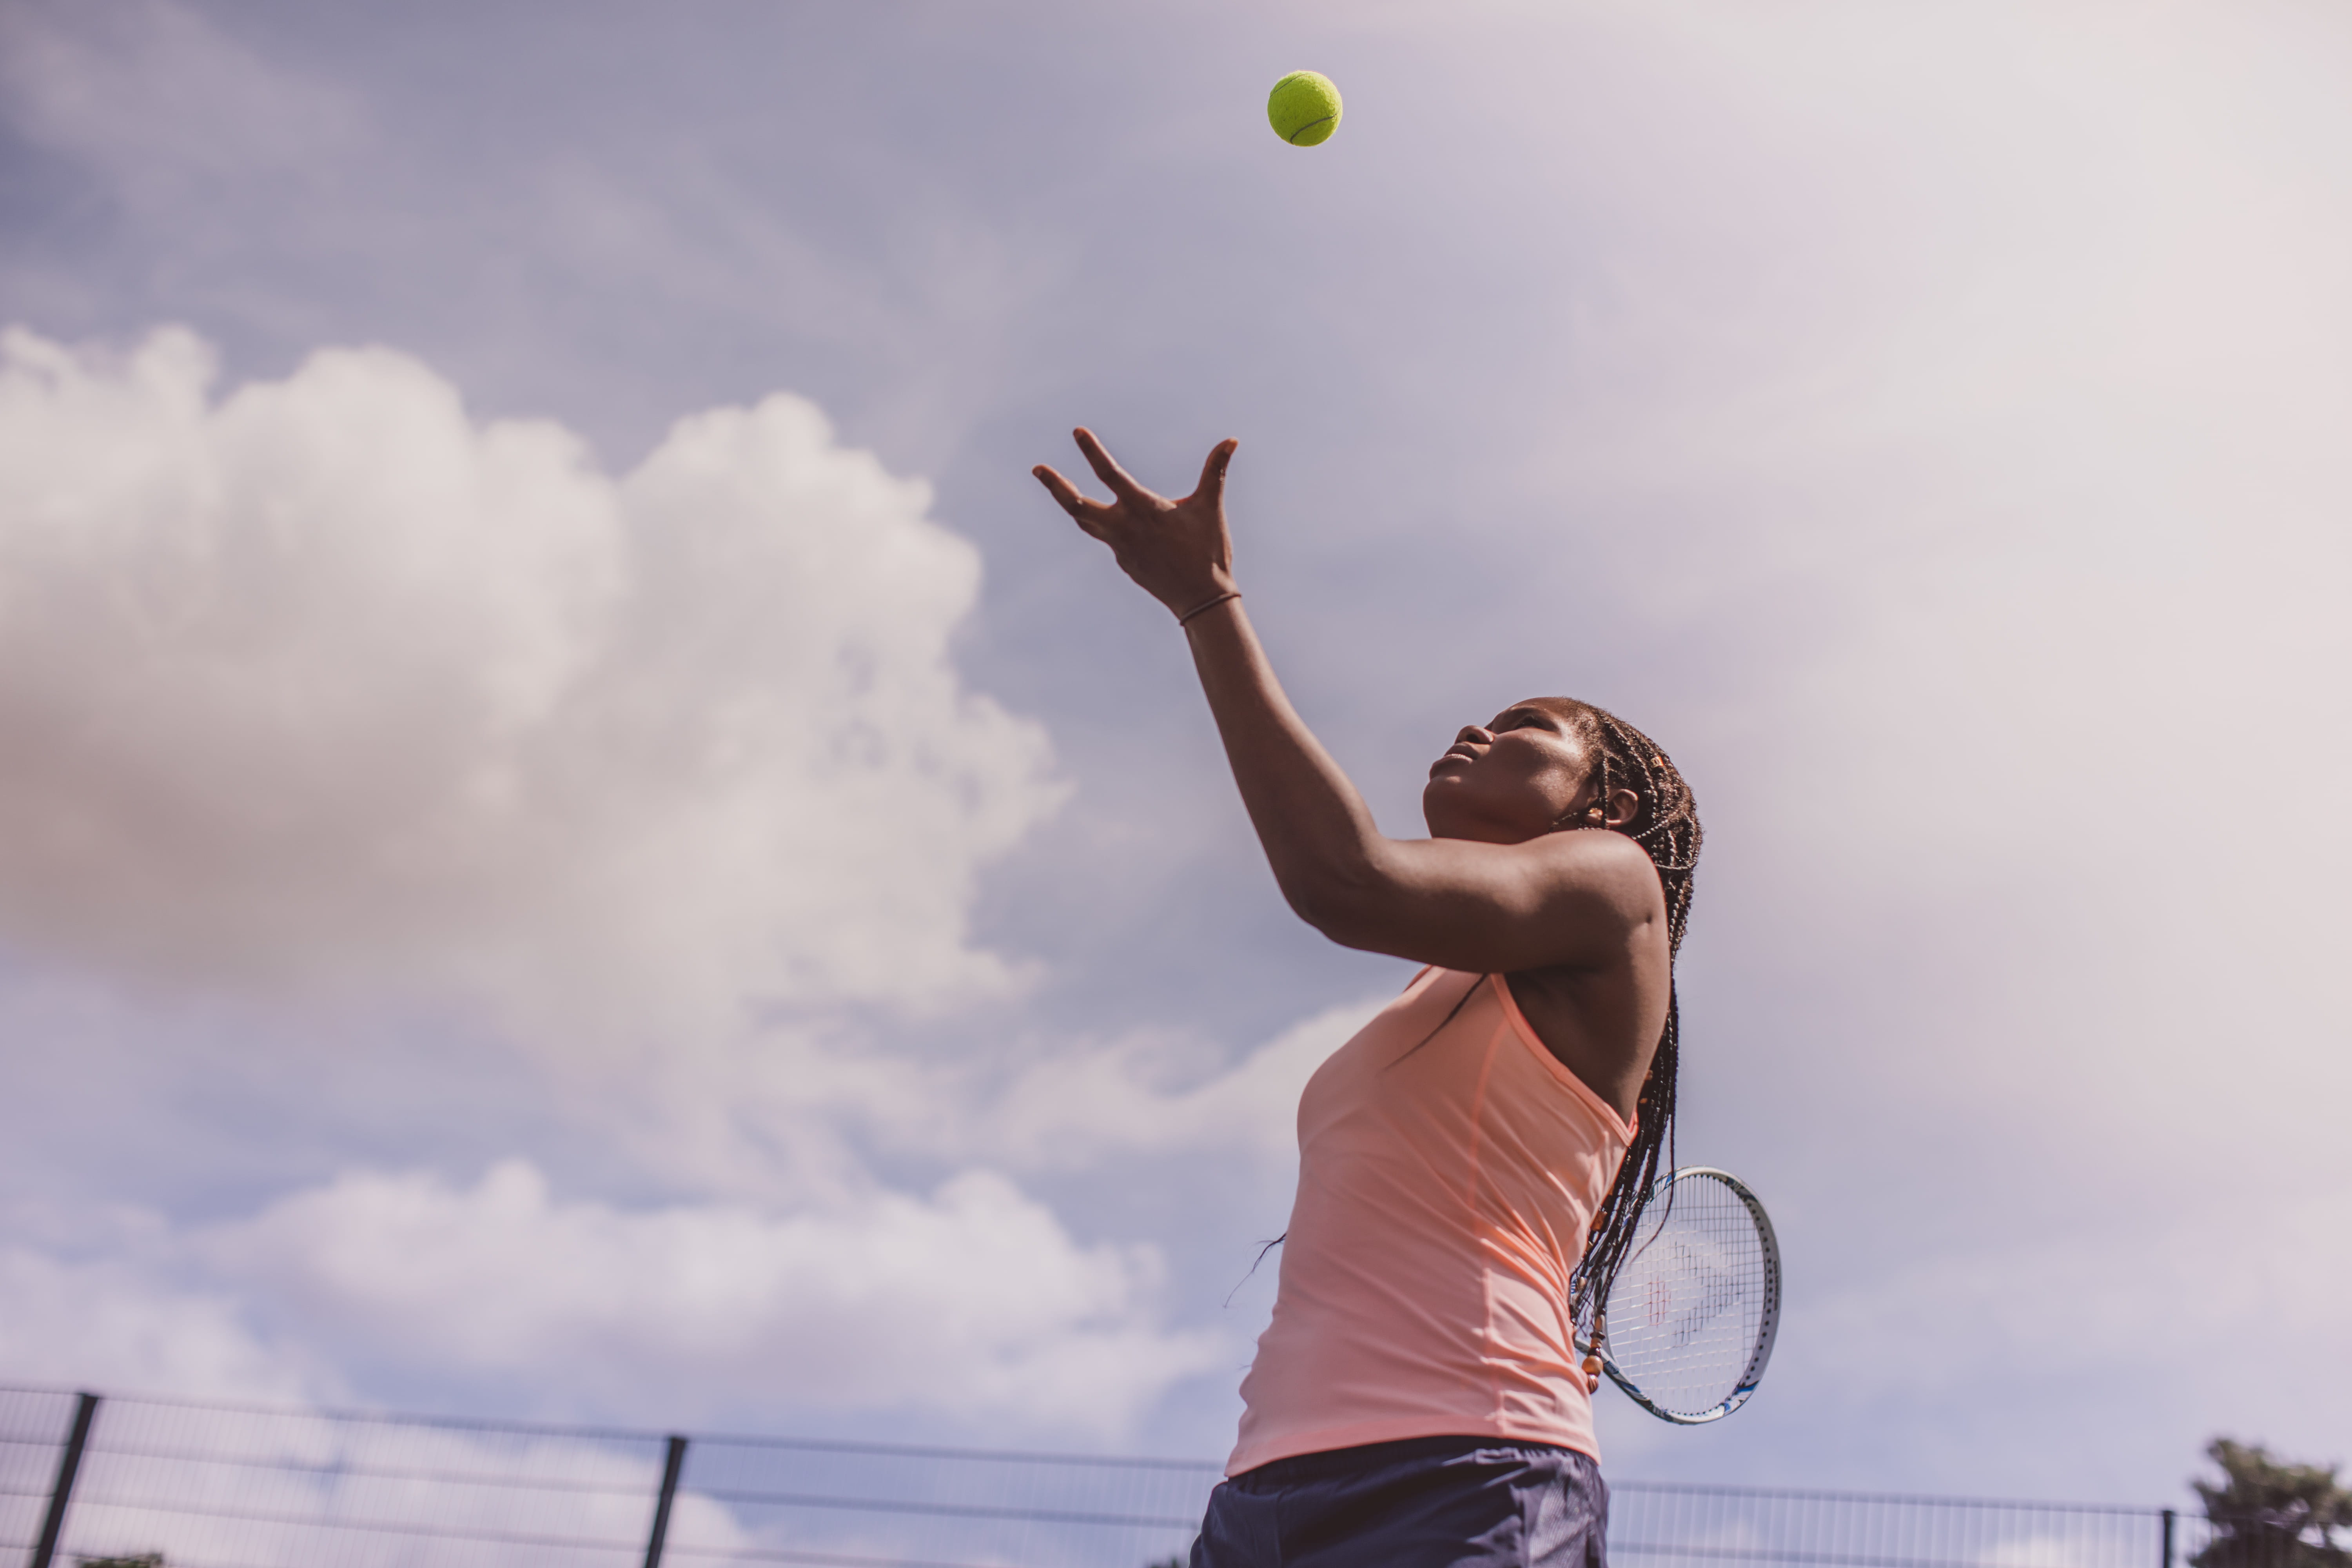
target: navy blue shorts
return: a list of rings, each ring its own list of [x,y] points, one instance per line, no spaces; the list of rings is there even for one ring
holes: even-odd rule
[[[1591,1458],[1562,1447],[1478,1437],[1439,1436],[1402,1440],[1276,1459],[1216,1486],[1191,1558],[1192,1568],[1606,1568],[1607,1489]]]

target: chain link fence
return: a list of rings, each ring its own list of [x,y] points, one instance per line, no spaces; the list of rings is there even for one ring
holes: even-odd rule
[[[835,1568],[1149,1568],[1185,1559],[1218,1467],[1207,1463],[748,1437],[667,1436],[622,1430],[277,1408],[0,1387],[0,1566],[115,1568],[527,1568],[793,1563]],[[1609,1552],[1631,1568],[1719,1568],[1742,1563],[1835,1568],[2185,1568],[2216,1531],[2232,1526],[2167,1510],[1618,1481],[1612,1484]],[[2280,1542],[2276,1552],[2232,1555],[2233,1568],[2307,1568],[2334,1548]]]

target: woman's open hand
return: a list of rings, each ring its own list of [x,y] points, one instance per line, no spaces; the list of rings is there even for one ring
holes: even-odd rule
[[[1081,426],[1074,437],[1097,476],[1111,489],[1114,499],[1108,503],[1087,500],[1051,466],[1038,465],[1032,472],[1087,533],[1110,546],[1118,565],[1139,585],[1178,617],[1234,592],[1230,538],[1223,506],[1225,473],[1237,442],[1228,438],[1210,452],[1194,491],[1172,502],[1140,486],[1120,468],[1092,432]]]

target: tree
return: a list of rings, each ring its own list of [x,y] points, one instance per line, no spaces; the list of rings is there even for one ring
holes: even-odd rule
[[[2338,1481],[2336,1466],[2300,1465],[2275,1458],[2263,1445],[2247,1445],[2219,1436],[2205,1450],[2222,1473],[2221,1482],[2192,1481],[2211,1526],[2207,1543],[2189,1559],[2190,1568],[2352,1568],[2352,1491]]]

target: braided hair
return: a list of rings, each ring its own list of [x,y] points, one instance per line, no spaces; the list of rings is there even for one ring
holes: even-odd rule
[[[1536,704],[1554,712],[1584,742],[1592,756],[1597,798],[1604,805],[1618,787],[1634,790],[1639,802],[1630,821],[1610,826],[1643,846],[1658,872],[1667,911],[1671,966],[1685,936],[1692,897],[1692,878],[1703,837],[1691,789],[1661,748],[1637,729],[1600,708],[1573,699],[1552,698]],[[1578,1330],[1589,1341],[1618,1270],[1628,1257],[1658,1173],[1662,1152],[1671,1171],[1678,1064],[1679,1013],[1670,971],[1669,1005],[1664,1026],[1638,1095],[1635,1134],[1617,1174],[1594,1216],[1584,1251],[1570,1278],[1570,1306]]]

